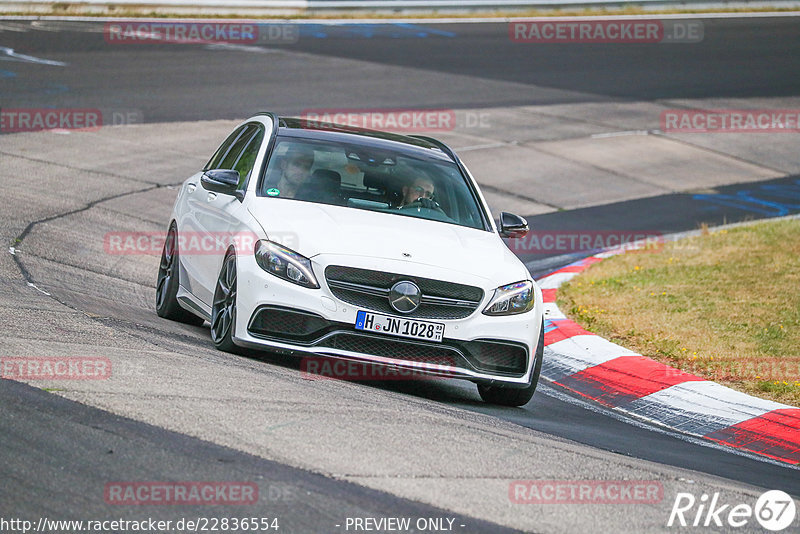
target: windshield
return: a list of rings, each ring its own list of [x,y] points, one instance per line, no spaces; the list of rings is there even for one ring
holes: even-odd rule
[[[479,206],[459,169],[454,163],[433,157],[347,143],[278,137],[259,190],[261,196],[305,201],[382,212],[388,214],[421,218],[480,229],[486,229]]]

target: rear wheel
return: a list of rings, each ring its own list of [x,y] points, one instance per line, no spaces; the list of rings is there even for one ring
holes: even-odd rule
[[[156,294],[156,313],[161,317],[188,324],[198,326],[203,324],[204,320],[181,307],[176,298],[179,285],[179,266],[177,230],[173,222],[168,232],[162,252],[157,281]]]
[[[211,329],[212,341],[218,349],[227,352],[238,352],[238,347],[233,343],[232,339],[236,315],[236,302],[237,282],[236,257],[233,252],[229,252],[224,261],[216,286],[212,308]]]
[[[481,397],[487,403],[505,406],[512,406],[516,407],[523,406],[531,400],[537,386],[541,370],[543,356],[544,342],[544,325],[542,324],[538,341],[533,371],[530,384],[524,388],[512,388],[496,386],[490,386],[478,385],[478,390]]]

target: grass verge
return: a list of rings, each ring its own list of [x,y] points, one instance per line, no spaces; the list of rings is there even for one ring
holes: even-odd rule
[[[780,220],[709,232],[707,228],[698,236],[666,244],[654,250],[627,253],[599,262],[558,290],[558,306],[572,319],[590,331],[646,356],[705,378],[760,397],[800,406],[800,220]]]

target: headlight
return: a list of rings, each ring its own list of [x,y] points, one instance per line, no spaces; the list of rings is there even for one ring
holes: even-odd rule
[[[315,289],[320,287],[311,267],[311,260],[287,248],[270,241],[258,240],[255,249],[255,259],[259,266],[269,273],[283,279],[302,286]]]
[[[483,311],[484,314],[496,316],[517,314],[529,311],[534,307],[534,289],[532,281],[522,281],[497,288],[492,299]]]

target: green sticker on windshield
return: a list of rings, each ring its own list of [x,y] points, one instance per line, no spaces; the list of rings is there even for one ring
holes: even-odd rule
[[[280,193],[279,189],[275,188],[271,188],[266,191],[266,193],[267,195],[272,196],[278,196]]]

